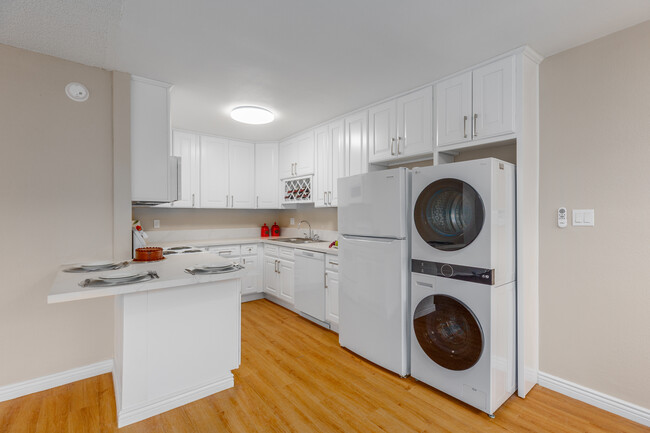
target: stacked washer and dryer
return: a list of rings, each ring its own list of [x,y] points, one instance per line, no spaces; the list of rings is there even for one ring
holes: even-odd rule
[[[516,391],[515,279],[515,168],[512,164],[492,158],[483,159],[414,169],[412,175],[412,212],[411,243],[412,247],[411,304],[411,376],[467,403],[491,415]]]

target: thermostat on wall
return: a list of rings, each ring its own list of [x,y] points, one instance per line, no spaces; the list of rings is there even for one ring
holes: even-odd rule
[[[557,216],[557,221],[558,227],[563,228],[567,227],[567,210],[565,207],[561,207],[558,209]]]

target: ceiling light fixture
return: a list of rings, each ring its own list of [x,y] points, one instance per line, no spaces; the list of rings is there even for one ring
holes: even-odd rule
[[[266,124],[272,122],[275,117],[273,113],[265,108],[254,106],[240,106],[235,108],[231,112],[231,118],[239,122],[250,124]]]

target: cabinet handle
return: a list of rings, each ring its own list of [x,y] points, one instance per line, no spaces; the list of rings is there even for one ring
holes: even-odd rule
[[[463,134],[464,138],[467,138],[467,134],[466,130],[467,124],[468,116],[464,116],[463,123],[464,121],[464,125]]]
[[[195,205],[195,195],[193,192],[192,197],[192,201],[191,206],[194,207]]]
[[[327,290],[328,287],[327,280],[327,273],[325,273],[324,276],[324,286]]]
[[[275,266],[274,270],[277,274],[278,270],[277,268],[278,266],[278,262],[277,260],[273,261],[275,262]]]
[[[332,265],[338,266],[338,263],[337,262],[329,261],[328,263]]]
[[[395,138],[393,138],[395,137],[391,138],[391,155],[395,155],[394,150]]]
[[[234,195],[232,195],[231,198],[231,208],[234,208]]]
[[[331,197],[332,193],[330,190],[328,193],[328,204],[331,205]]]
[[[473,136],[476,137],[477,135],[477,122],[478,114],[475,113],[473,117]]]
[[[398,137],[397,144],[397,155],[401,154],[400,153],[400,142],[402,141],[403,137]]]
[[[280,262],[279,260],[277,261],[278,265],[278,274],[279,274],[281,273]]]

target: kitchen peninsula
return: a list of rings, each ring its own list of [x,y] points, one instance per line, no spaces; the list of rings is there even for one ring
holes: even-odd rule
[[[115,296],[115,322],[113,378],[119,427],[131,424],[234,386],[232,370],[238,368],[240,361],[240,323],[241,271],[220,274],[194,275],[185,272],[186,268],[198,265],[224,265],[230,262],[214,254],[201,254],[169,257],[159,262],[132,263],[126,268],[107,272],[75,273],[58,272],[48,297],[48,303],[66,302],[108,296]],[[115,276],[126,272],[155,272],[159,278],[138,283],[103,287],[80,287],[79,283],[88,278]]]

